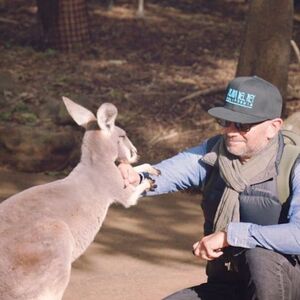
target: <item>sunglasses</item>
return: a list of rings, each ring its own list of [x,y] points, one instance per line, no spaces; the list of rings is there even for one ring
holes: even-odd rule
[[[226,128],[232,125],[230,124],[233,124],[238,131],[246,132],[250,131],[251,128],[259,123],[244,124],[244,123],[233,122],[221,119],[217,119],[217,123],[222,127]]]

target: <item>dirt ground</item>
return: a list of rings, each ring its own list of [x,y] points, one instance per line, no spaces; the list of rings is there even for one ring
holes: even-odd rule
[[[118,0],[112,10],[107,10],[103,1],[89,0],[89,8],[91,27],[92,43],[83,49],[70,54],[60,53],[52,49],[45,49],[41,41],[34,0],[2,0],[0,4],[0,71],[9,74],[13,82],[4,88],[4,97],[0,99],[0,126],[10,124],[16,128],[24,125],[55,132],[73,125],[57,123],[55,114],[51,112],[53,107],[61,103],[61,96],[65,95],[95,111],[101,102],[113,102],[119,109],[118,120],[140,152],[141,161],[155,162],[172,155],[187,147],[193,146],[217,131],[217,125],[205,111],[221,101],[225,84],[234,77],[244,30],[247,1],[237,0],[214,1],[210,0],[146,0],[145,19],[139,19],[135,17],[136,7],[131,1]],[[94,242],[87,251],[73,266],[71,280],[63,300],[131,300],[135,299],[158,300],[179,289],[203,282],[205,278],[203,263],[192,256],[191,247],[201,234],[203,223],[199,195],[179,194],[144,199],[135,207],[127,209],[117,206],[112,206],[102,227]],[[42,173],[23,173],[0,166],[0,198],[4,200],[8,196],[27,187],[54,179]],[[300,66],[293,53],[289,70],[287,115],[300,110]],[[299,11],[296,11],[293,38],[299,46],[300,42]],[[184,97],[199,91],[218,87],[216,91],[188,99]]]
[[[112,207],[104,224],[95,241],[84,255],[74,263],[72,273],[70,285],[63,300],[78,300],[83,299],[94,300],[101,299],[122,300],[126,299],[130,300],[137,299],[149,300],[160,299],[177,290],[201,283],[205,280],[204,265],[192,255],[191,247],[201,234],[201,214],[199,206],[199,197],[184,195],[162,196],[154,199],[142,199],[138,206],[127,210],[117,207]]]

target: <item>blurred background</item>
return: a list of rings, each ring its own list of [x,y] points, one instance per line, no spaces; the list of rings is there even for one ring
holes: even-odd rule
[[[222,100],[227,82],[237,75],[258,75],[276,84],[286,99],[284,117],[299,109],[300,89],[300,55],[298,47],[300,40],[300,16],[297,1],[196,0],[125,1],[93,0],[0,0],[0,165],[27,172],[56,171],[70,170],[78,161],[82,131],[68,116],[61,100],[64,95],[94,111],[104,102],[113,102],[119,109],[118,121],[127,131],[139,151],[142,161],[155,162],[174,154],[187,147],[195,145],[218,130],[214,121],[205,111]]]

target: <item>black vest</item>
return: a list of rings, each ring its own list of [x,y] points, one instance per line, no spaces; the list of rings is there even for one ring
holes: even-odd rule
[[[240,222],[248,222],[260,225],[269,225],[281,223],[287,223],[287,216],[290,205],[291,195],[284,204],[281,205],[278,195],[277,188],[277,176],[264,182],[249,186],[239,195],[240,205]],[[221,177],[217,168],[206,165],[207,170],[206,183],[204,186],[202,207],[205,219],[204,226],[204,234],[207,235],[213,233],[213,225],[214,217],[225,187],[225,183]],[[235,260],[238,260],[239,254],[243,254],[243,249],[236,247],[229,247],[224,250],[224,255],[217,259],[207,263],[206,272],[208,276],[208,281],[237,282],[241,279],[237,272],[230,272],[225,265],[229,266],[234,270],[236,265]],[[275,164],[277,169],[283,153],[284,143],[282,134],[279,134],[279,150],[277,155]],[[213,147],[221,136],[216,136],[208,140],[207,147],[207,152],[210,152]],[[299,155],[291,171],[292,175],[295,167],[300,163],[300,157]],[[292,256],[288,256],[293,260]],[[227,265],[228,261],[231,264]]]
[[[240,221],[252,223],[260,225],[269,225],[281,223],[287,217],[282,214],[283,208],[278,197],[276,176],[266,181],[256,184],[248,186],[239,196],[240,206]],[[214,217],[225,187],[225,183],[220,175],[217,167],[206,166],[207,170],[206,183],[204,187],[202,207],[204,214],[205,221],[204,224],[204,234],[207,235],[213,233],[213,225]],[[279,137],[279,150],[275,162],[277,170],[282,155],[284,144],[282,134]],[[207,145],[207,153],[211,150],[220,137],[221,136],[216,136],[208,140]],[[287,208],[283,211],[287,214]]]

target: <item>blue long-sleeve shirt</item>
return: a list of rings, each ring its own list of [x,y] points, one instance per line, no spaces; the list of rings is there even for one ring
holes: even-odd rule
[[[248,248],[253,248],[257,246],[288,254],[300,254],[300,163],[296,167],[291,181],[292,185],[291,189],[292,197],[291,203],[288,214],[288,223],[263,226],[250,223],[236,222],[231,222],[228,227],[227,236],[228,243],[233,246]],[[148,192],[147,195],[154,195],[183,190],[194,187],[203,187],[205,182],[207,171],[207,166],[199,160],[207,151],[207,140],[200,145],[182,152],[171,158],[163,161],[154,166],[160,170],[162,175],[155,178],[157,188],[152,192]]]

